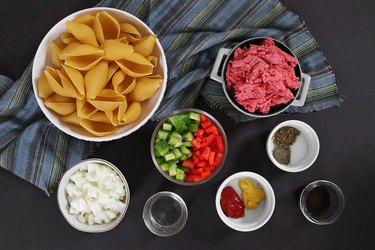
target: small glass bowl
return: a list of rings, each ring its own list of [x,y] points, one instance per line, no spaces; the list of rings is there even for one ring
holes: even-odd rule
[[[309,221],[318,225],[327,225],[333,223],[338,220],[338,219],[343,212],[345,205],[345,198],[343,193],[341,189],[335,184],[329,181],[323,180],[318,180],[309,184],[305,187],[301,193],[299,201],[299,206],[302,213]],[[318,187],[323,188],[326,196],[329,197],[325,209],[318,214],[314,214],[308,211],[308,198],[311,191]],[[313,199],[321,199],[321,197],[316,197]]]
[[[175,193],[167,191],[163,191],[155,194],[150,197],[146,202],[144,206],[143,212],[143,216],[144,222],[147,227],[150,231],[156,235],[164,237],[175,235],[183,229],[186,223],[188,216],[188,212],[187,207],[184,201],[180,196]]]
[[[214,178],[223,166],[227,157],[228,147],[227,137],[223,128],[220,124],[213,116],[206,112],[198,109],[190,108],[183,109],[177,110],[171,113],[165,118],[160,121],[157,125],[152,135],[150,143],[150,148],[151,156],[155,166],[162,175],[169,180],[177,184],[187,186],[192,186],[201,184],[206,182]],[[205,115],[209,121],[211,121],[217,127],[219,131],[219,135],[221,135],[223,139],[224,147],[223,159],[221,163],[212,174],[208,177],[200,181],[192,182],[180,181],[171,176],[166,172],[162,170],[157,162],[154,149],[155,142],[158,132],[161,128],[164,123],[171,117],[178,114],[186,113],[188,112],[194,112]]]

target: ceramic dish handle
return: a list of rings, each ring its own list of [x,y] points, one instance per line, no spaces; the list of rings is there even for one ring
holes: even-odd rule
[[[291,105],[294,106],[303,106],[305,103],[306,98],[310,83],[311,78],[309,75],[302,73],[301,77],[302,79],[302,87],[299,97],[298,97],[293,101]]]
[[[221,74],[221,72],[218,72],[221,65],[225,59],[228,55],[230,51],[230,49],[222,48],[219,51],[213,66],[210,76],[211,79],[216,81],[219,82],[223,83],[223,76],[218,74]]]

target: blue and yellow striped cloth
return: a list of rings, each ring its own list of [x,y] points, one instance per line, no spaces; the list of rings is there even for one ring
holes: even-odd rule
[[[179,108],[192,106],[200,94],[211,107],[219,109],[237,122],[250,119],[234,110],[226,99],[220,84],[207,79],[219,48],[229,48],[241,41],[254,36],[270,36],[284,42],[296,55],[300,61],[303,72],[309,74],[312,78],[305,107],[291,107],[287,112],[309,112],[340,105],[340,101],[334,75],[325,58],[322,54],[317,43],[299,17],[290,11],[277,0],[193,0],[189,1],[167,0],[120,0],[104,0],[97,5],[121,9],[133,14],[143,20],[157,35],[166,53],[169,71],[168,86],[163,102],[153,118],[156,120]],[[60,131],[45,118],[39,109],[32,90],[31,75],[31,64],[16,83],[4,76],[0,76],[0,166],[27,180],[48,193],[56,186],[66,168],[93,153],[94,144],[73,138]]]

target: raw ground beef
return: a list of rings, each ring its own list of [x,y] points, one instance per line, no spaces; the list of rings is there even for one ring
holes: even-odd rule
[[[287,103],[295,97],[290,89],[298,89],[300,86],[299,78],[295,76],[294,68],[297,64],[297,60],[280,49],[276,47],[274,41],[269,37],[263,41],[261,45],[252,45],[248,48],[237,48],[234,53],[234,58],[229,61],[226,72],[226,82],[228,90],[233,92],[237,102],[250,112],[258,111],[264,114],[268,113],[271,107],[277,105]]]

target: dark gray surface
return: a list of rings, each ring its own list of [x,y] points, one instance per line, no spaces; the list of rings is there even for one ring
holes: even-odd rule
[[[149,153],[148,142],[155,124],[149,123],[136,133],[123,139],[103,144],[94,156],[109,160],[120,168],[128,180],[131,191],[131,202],[124,220],[114,229],[108,233],[96,234],[81,233],[69,226],[58,210],[55,194],[49,197],[35,187],[5,171],[0,169],[0,249],[114,249],[191,248],[206,249],[210,248],[251,249],[368,249],[373,247],[375,212],[374,186],[375,172],[374,168],[375,136],[374,130],[375,118],[373,110],[375,103],[373,96],[375,92],[374,75],[374,18],[375,0],[330,0],[302,1],[284,0],[285,4],[305,21],[326,55],[336,74],[339,90],[345,101],[340,107],[312,113],[270,118],[236,125],[223,115],[208,108],[201,101],[196,105],[214,114],[227,132],[230,149],[225,166],[215,179],[198,187],[180,187],[164,179],[153,166]],[[32,58],[42,37],[58,20],[77,10],[94,5],[97,1],[24,1],[0,0],[0,72],[16,80]],[[269,222],[259,230],[249,233],[236,232],[222,223],[215,210],[214,199],[218,186],[227,176],[242,170],[254,171],[268,179],[276,193],[276,209]],[[274,167],[266,155],[265,140],[271,129],[279,123],[288,119],[297,119],[307,122],[316,130],[321,142],[321,151],[315,164],[309,169],[301,173],[286,173]],[[344,214],[336,224],[326,226],[317,226],[307,222],[298,209],[295,194],[298,188],[316,179],[328,179],[339,185],[346,196],[347,204]],[[170,238],[161,238],[149,233],[141,218],[143,206],[148,197],[162,189],[177,192],[186,202],[189,209],[189,217],[185,228],[177,235]]]

